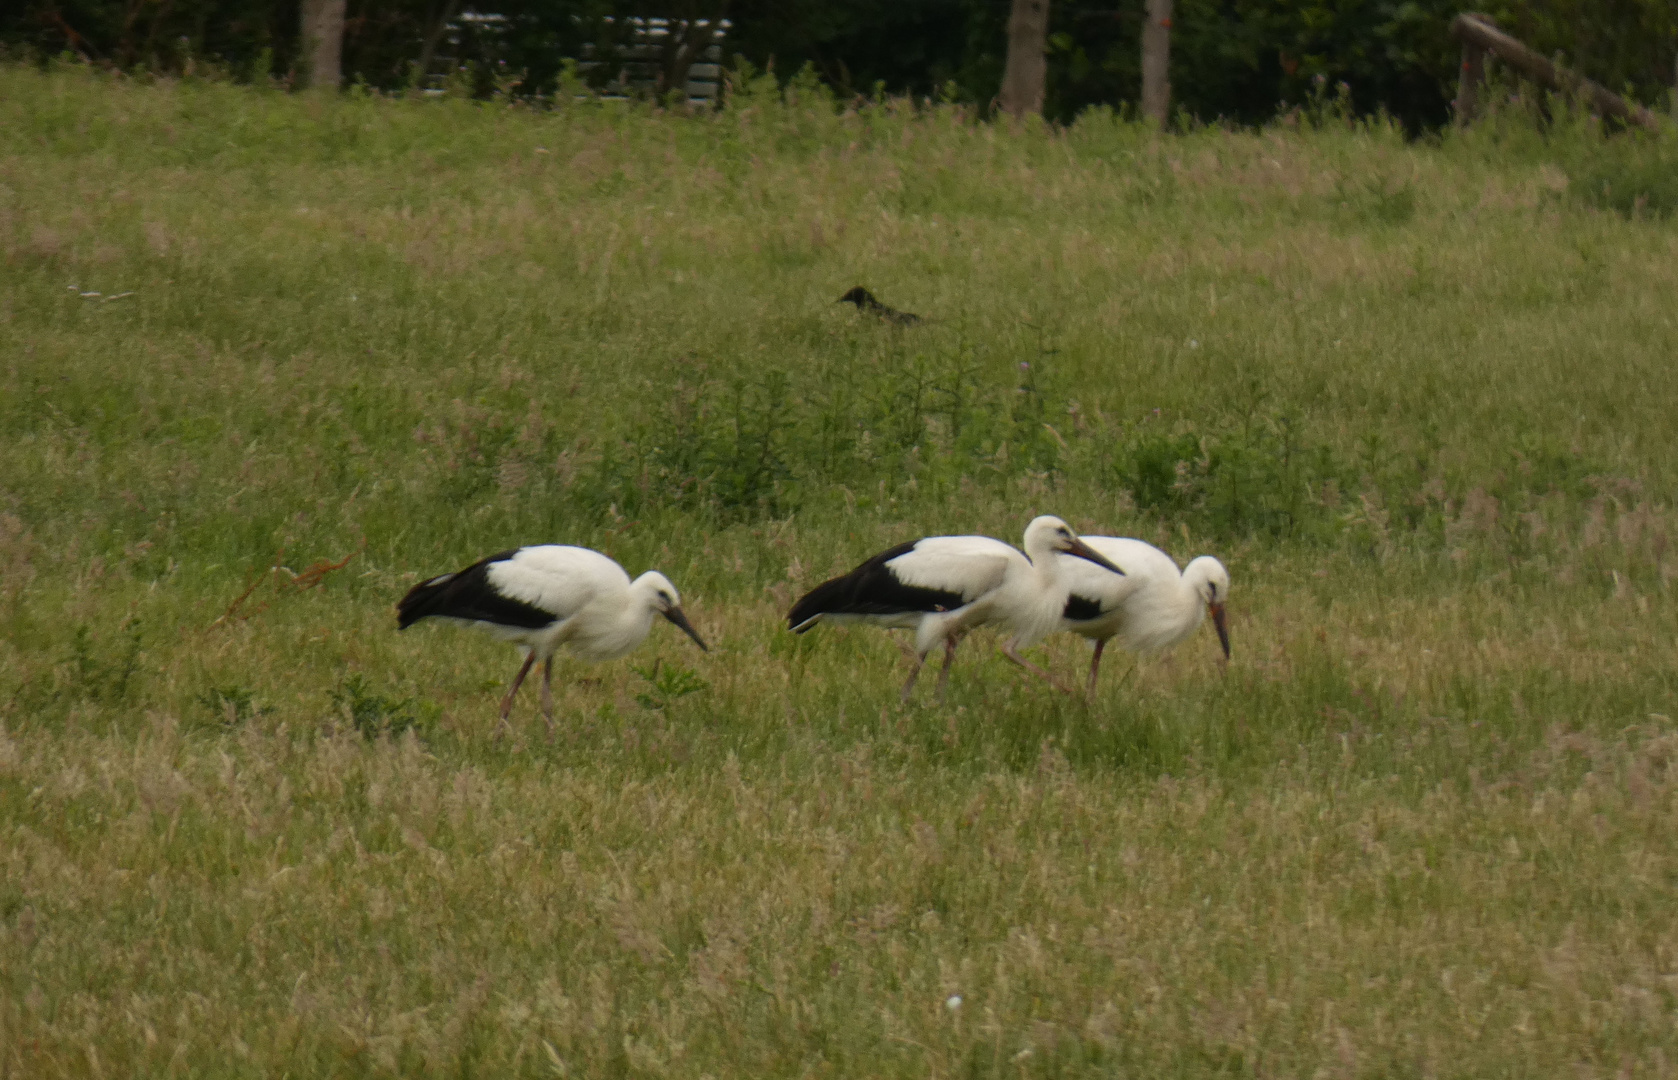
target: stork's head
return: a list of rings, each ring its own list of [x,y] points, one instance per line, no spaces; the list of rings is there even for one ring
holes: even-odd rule
[[[1210,556],[1200,556],[1190,562],[1183,572],[1184,581],[1194,589],[1211,614],[1226,660],[1230,657],[1231,651],[1226,619],[1225,606],[1230,585],[1229,573],[1219,560]]]
[[[1052,515],[1044,515],[1036,518],[1027,526],[1023,540],[1024,550],[1033,563],[1041,565],[1057,551],[1085,559],[1114,573],[1123,575],[1124,571],[1082,541],[1064,521]]]
[[[647,571],[633,583],[632,588],[641,595],[652,608],[691,637],[702,650],[708,651],[708,647],[688,620],[682,610],[679,595],[673,584],[663,575],[656,571]]]

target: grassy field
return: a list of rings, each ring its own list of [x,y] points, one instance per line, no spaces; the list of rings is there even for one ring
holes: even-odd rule
[[[553,113],[459,101],[317,100],[201,82],[160,84],[0,67],[0,1076],[1671,1076],[1678,1071],[1678,608],[1675,603],[1678,225],[1625,183],[1658,151],[1507,119],[1426,143],[1336,121],[1165,137],[1097,115],[1063,131],[975,126],[958,111],[888,104],[839,115],[812,90],[747,89],[728,113],[698,119],[584,105]],[[982,641],[963,651],[948,705],[896,703],[902,661],[885,634],[824,630],[794,639],[778,620],[798,591],[889,543],[937,531],[1017,536],[1036,512],[1229,565],[1234,662],[1221,670],[1209,630],[1164,659],[1113,659],[1090,707],[1023,680]],[[523,542],[580,542],[673,578],[711,654],[664,626],[628,661],[562,669],[560,737],[550,745],[528,691],[507,741],[491,737],[513,650],[446,625],[395,633],[393,603],[413,581]],[[857,282],[931,321],[904,331],[832,302]],[[1060,638],[1038,659],[1076,679],[1089,648]]]

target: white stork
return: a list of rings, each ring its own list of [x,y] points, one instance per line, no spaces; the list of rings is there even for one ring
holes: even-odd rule
[[[505,727],[516,694],[535,661],[543,660],[542,710],[551,738],[554,727],[552,692],[552,657],[562,646],[580,659],[603,662],[627,654],[645,639],[657,613],[683,630],[705,651],[707,647],[683,613],[676,588],[662,574],[651,570],[632,581],[620,565],[602,553],[576,546],[544,545],[524,547],[491,555],[458,572],[437,576],[415,586],[398,604],[399,630],[430,616],[476,625],[524,650],[526,658],[499,708],[501,727]]]
[[[1060,687],[1050,674],[1020,656],[1019,651],[1058,629],[1070,591],[1058,553],[1076,556],[1101,568],[1098,572],[1122,581],[1123,570],[1082,542],[1060,518],[1042,515],[1031,522],[1024,533],[1024,553],[1001,541],[984,536],[940,536],[911,541],[877,554],[846,575],[822,583],[797,602],[788,614],[788,629],[801,634],[820,621],[861,622],[890,629],[910,629],[915,632],[913,667],[900,696],[907,701],[927,656],[941,641],[947,650],[937,687],[941,700],[959,637],[979,625],[996,625],[1007,634],[1000,650],[1013,662]]]
[[[1108,640],[1118,637],[1123,648],[1142,653],[1163,650],[1183,641],[1199,627],[1206,613],[1210,611],[1227,662],[1231,653],[1224,606],[1230,586],[1228,571],[1215,557],[1195,557],[1180,574],[1172,557],[1150,544],[1131,538],[1084,536],[1087,545],[1126,569],[1123,578],[1097,572],[1077,560],[1063,560],[1070,588],[1061,628],[1096,641],[1086,692],[1093,696],[1102,653]]]

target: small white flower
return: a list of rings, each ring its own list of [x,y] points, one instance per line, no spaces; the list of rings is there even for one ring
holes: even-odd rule
[[[957,1010],[961,1007],[963,1000],[961,996],[952,994],[945,1001],[946,1008],[953,1012]]]
[[[1200,343],[1194,339],[1190,339],[1187,346],[1191,349],[1198,349]]]

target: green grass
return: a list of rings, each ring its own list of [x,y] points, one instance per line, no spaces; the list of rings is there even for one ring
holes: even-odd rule
[[[1656,175],[1659,143],[1607,147],[1580,130],[1541,137],[1512,118],[1429,144],[1349,126],[1162,137],[1095,115],[1064,131],[975,126],[956,110],[835,112],[807,89],[788,105],[759,88],[716,117],[353,98],[333,103],[202,82],[159,83],[0,67],[0,1075],[1671,1076],[1678,1014],[1678,735],[1673,661],[1678,224],[1602,177]],[[1022,679],[982,641],[964,649],[948,706],[896,704],[902,662],[884,634],[825,630],[794,639],[778,620],[796,593],[887,544],[934,531],[1017,535],[1036,512],[1228,563],[1235,660],[1222,671],[1209,632],[1161,660],[1110,659],[1099,702],[1087,708]],[[629,661],[563,668],[553,745],[527,693],[507,741],[491,738],[513,651],[450,626],[394,632],[393,602],[413,581],[520,542],[581,542],[675,580],[711,654],[664,627]],[[932,321],[905,332],[833,303],[857,282]],[[1088,647],[1060,638],[1039,659],[1075,678]]]

